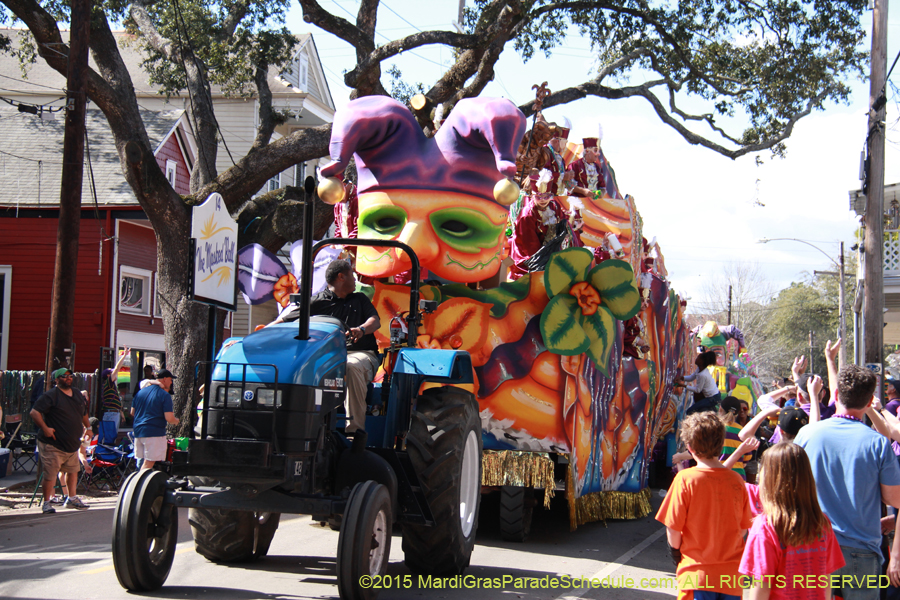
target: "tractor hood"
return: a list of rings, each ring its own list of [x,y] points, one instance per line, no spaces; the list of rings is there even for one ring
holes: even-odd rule
[[[241,381],[246,365],[246,382],[272,383],[275,377],[271,364],[277,368],[278,383],[319,387],[326,387],[324,379],[344,376],[347,358],[345,336],[337,323],[311,321],[308,340],[297,340],[298,328],[296,323],[284,323],[268,326],[243,338],[219,353],[213,375],[213,381]]]

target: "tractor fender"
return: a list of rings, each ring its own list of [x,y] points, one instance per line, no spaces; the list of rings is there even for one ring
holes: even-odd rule
[[[345,450],[339,458],[335,484],[335,492],[340,495],[345,488],[352,490],[355,484],[369,480],[373,480],[386,486],[390,494],[392,507],[395,512],[398,508],[398,481],[397,476],[388,461],[373,452],[361,448]]]
[[[422,380],[452,384],[469,384],[474,383],[473,371],[471,357],[468,352],[455,350],[410,348],[402,348],[399,352],[393,371],[394,375],[408,375]]]

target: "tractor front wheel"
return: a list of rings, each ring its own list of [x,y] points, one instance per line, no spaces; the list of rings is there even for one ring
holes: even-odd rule
[[[403,548],[407,565],[416,572],[442,576],[459,574],[468,566],[474,545],[481,493],[482,441],[478,402],[472,393],[451,386],[427,389],[418,399],[411,421],[407,447],[408,453],[426,497],[434,520],[434,526],[403,525]]]

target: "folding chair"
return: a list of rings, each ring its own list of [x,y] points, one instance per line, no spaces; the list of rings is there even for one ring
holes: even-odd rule
[[[14,471],[20,470],[25,472],[31,474],[37,466],[36,437],[35,433],[22,431],[21,415],[8,415],[6,418],[6,429],[7,439],[5,447],[11,451],[13,464],[12,467]]]
[[[117,491],[124,478],[126,470],[131,459],[129,452],[116,447],[115,443],[117,435],[115,422],[100,421],[98,428],[97,442],[89,448],[88,462],[92,472],[82,471],[80,482],[87,491],[92,487],[104,491],[111,489]]]

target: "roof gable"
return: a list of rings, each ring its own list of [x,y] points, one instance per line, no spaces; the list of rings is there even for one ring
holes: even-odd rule
[[[0,206],[55,206],[59,205],[62,173],[62,153],[64,133],[64,118],[61,113],[53,113],[58,118],[45,118],[22,112],[11,106],[0,106],[0,166]],[[83,183],[82,206],[94,205],[93,189],[96,189],[96,202],[101,205],[136,205],[137,201],[121,170],[119,155],[105,115],[97,108],[89,108],[86,112],[87,144],[85,148],[85,165]],[[182,119],[185,111],[150,112],[140,111],[153,149],[158,150],[166,139],[171,136]]]

